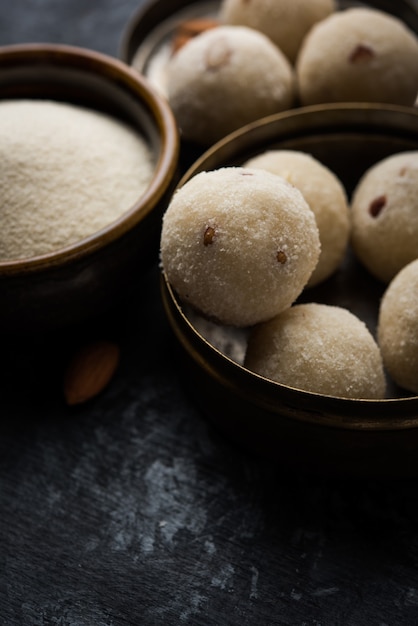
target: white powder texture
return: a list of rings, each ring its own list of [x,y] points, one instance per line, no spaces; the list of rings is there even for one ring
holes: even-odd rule
[[[110,224],[129,210],[145,191],[153,176],[154,164],[150,148],[143,137],[118,120],[98,112],[70,104],[44,100],[9,100],[0,102],[0,185],[1,205],[0,260],[13,260],[46,254],[82,240]]]
[[[245,327],[270,318],[291,305],[303,290],[317,263],[320,251],[319,234],[314,215],[299,190],[282,178],[263,170],[235,167],[226,167],[197,174],[175,193],[164,216],[161,240],[161,261],[168,280],[182,300],[210,319],[225,325]]]
[[[399,19],[380,11],[361,7],[337,11],[314,26],[305,38],[297,58],[296,71],[300,100],[303,105],[331,102],[352,101],[391,103],[412,106],[415,102],[418,90],[418,37]]]
[[[308,283],[309,287],[319,284],[332,275],[340,265],[347,249],[350,232],[350,220],[348,203],[345,190],[341,182],[333,172],[309,154],[300,151],[286,150],[271,150],[258,155],[246,162],[243,166],[253,168],[261,168],[283,177],[300,190],[315,216],[319,231],[321,246],[321,254],[317,265]]]
[[[302,390],[336,397],[376,399],[385,397],[386,383],[381,355],[378,345],[366,326],[360,319],[344,308],[314,303],[294,305],[268,322],[255,327],[250,335],[244,364],[247,368],[265,377],[288,386]]]
[[[185,140],[208,145],[248,123],[268,115],[288,109],[293,105],[295,94],[295,78],[293,69],[286,57],[264,34],[246,27],[220,25],[200,34],[188,41],[172,58],[167,67],[167,96]]]
[[[352,224],[352,244],[354,252],[369,272],[386,284],[406,265],[418,257],[418,151],[408,151],[392,155],[380,161],[366,171],[354,190],[351,206]]]
[[[220,18],[224,23],[232,25],[244,25],[262,32],[274,42],[289,59],[293,63],[296,59],[299,49],[304,38],[314,24],[324,19],[336,10],[336,1],[330,0],[222,0],[220,10]]]
[[[389,374],[400,387],[418,394],[418,258],[401,270],[393,279],[388,286],[384,294],[380,305],[378,327],[378,339],[384,362]]]

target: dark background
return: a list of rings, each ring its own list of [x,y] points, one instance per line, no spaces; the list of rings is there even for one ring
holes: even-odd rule
[[[410,626],[418,624],[418,486],[416,481],[378,481],[370,479],[342,479],[336,476],[307,476],[275,466],[239,450],[213,430],[189,399],[187,384],[178,371],[177,355],[159,301],[158,268],[137,279],[141,297],[122,302],[117,314],[76,335],[80,341],[95,334],[118,340],[121,347],[121,363],[114,380],[103,394],[79,408],[66,407],[61,390],[61,375],[73,336],[61,336],[52,347],[39,340],[4,351],[4,372],[0,379],[0,625],[5,626],[122,626],[135,625],[270,626]],[[117,56],[122,33],[140,2],[133,0],[2,0],[0,7],[0,44],[40,41],[75,44]]]

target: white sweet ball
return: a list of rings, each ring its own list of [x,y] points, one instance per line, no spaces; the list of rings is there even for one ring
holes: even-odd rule
[[[367,269],[376,277],[384,282],[388,282],[407,264],[418,257],[418,151],[409,151],[395,154],[380,161],[365,172],[354,191],[351,208],[352,222],[352,243],[355,253]]]
[[[283,177],[298,188],[314,213],[319,231],[321,246],[321,254],[317,265],[307,285],[312,287],[322,282],[333,274],[341,264],[347,248],[350,232],[350,222],[349,209],[345,190],[341,182],[333,172],[309,154],[300,151],[288,150],[271,150],[254,157],[245,163],[245,167],[256,168],[261,168]]]
[[[208,145],[242,126],[259,118],[291,108],[295,95],[295,82],[294,71],[287,59],[265,35],[247,27],[221,26],[204,32],[191,39],[174,54],[167,67],[167,97],[185,140]]]
[[[302,41],[314,24],[324,19],[336,10],[336,0],[222,0],[220,10],[220,18],[224,23],[236,25],[244,25],[262,32],[270,38],[293,63],[297,56]]]
[[[249,326],[272,317],[292,304],[302,291],[316,266],[320,251],[319,235],[314,215],[299,190],[280,177],[265,171],[234,167],[227,167],[197,174],[175,193],[164,216],[161,239],[161,262],[168,280],[181,298],[206,316],[226,325]]]
[[[390,375],[397,384],[403,388],[418,394],[418,258],[401,270],[388,285],[380,304],[378,328],[378,340],[381,350],[384,363]]]
[[[337,12],[315,25],[305,38],[298,56],[296,67],[299,95],[302,104],[306,105],[329,102],[352,101],[374,102],[413,105],[418,92],[418,38],[402,21],[391,15],[376,10],[364,8],[354,8]]]
[[[314,303],[296,305],[270,320],[255,327],[250,335],[244,363],[247,368],[265,377],[288,386],[311,392],[333,396],[351,398],[384,398],[386,390],[386,383],[380,351],[376,342],[364,323],[360,319],[344,308]]]

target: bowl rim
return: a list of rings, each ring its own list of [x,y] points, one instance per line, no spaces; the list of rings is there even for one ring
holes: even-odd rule
[[[228,386],[230,392],[237,393],[247,401],[263,408],[268,412],[280,414],[280,409],[274,411],[274,394],[285,395],[290,406],[302,397],[308,408],[310,399],[314,402],[329,402],[332,407],[332,415],[320,409],[312,410],[312,415],[307,407],[302,414],[291,416],[301,421],[334,428],[364,431],[377,431],[404,430],[410,428],[418,428],[418,395],[410,394],[404,396],[374,399],[366,398],[349,398],[311,392],[291,387],[269,379],[251,371],[222,352],[200,333],[188,317],[166,275],[161,267],[161,287],[165,311],[175,335],[182,345],[182,349],[189,352],[189,356],[196,361],[195,366],[204,370],[207,375],[216,377],[219,382]],[[359,111],[365,116],[379,110],[388,113],[408,114],[418,118],[418,109],[399,105],[371,103],[342,102],[319,105],[311,105],[271,115],[251,123],[231,133],[214,144],[198,157],[182,176],[178,183],[178,189],[192,177],[204,169],[204,164],[212,159],[221,150],[225,150],[221,160],[236,155],[234,147],[236,140],[244,136],[251,146],[252,136],[278,122],[285,122],[297,117],[322,115],[334,111],[336,121],[348,111]],[[222,363],[234,379],[229,381],[218,371],[214,372],[218,363]],[[187,333],[197,340],[205,354],[198,354],[198,350],[192,345]],[[254,390],[255,384],[267,391],[267,398],[258,390],[256,396],[250,394],[249,389]],[[398,408],[406,415],[394,416],[390,413]],[[358,410],[358,416],[354,415]]]
[[[233,142],[242,137],[249,140],[253,134],[257,134],[264,128],[268,128],[272,123],[285,121],[289,123],[288,133],[294,132],[291,126],[292,121],[308,115],[315,116],[323,116],[324,112],[334,117],[333,123],[337,126],[342,123],[343,116],[348,112],[362,112],[364,118],[359,124],[362,128],[366,122],[371,123],[374,113],[391,115],[395,113],[406,115],[413,115],[418,118],[418,107],[411,107],[404,105],[386,103],[366,102],[341,102],[306,105],[272,114],[249,123],[233,131],[205,149],[187,169],[182,175],[176,186],[180,187],[192,176],[199,172],[206,161],[216,155],[221,150],[225,150],[228,154],[228,149],[231,145],[234,153]],[[321,131],[320,126],[314,131]]]
[[[281,395],[283,400],[292,404],[302,398],[309,406],[309,402],[328,402],[332,404],[332,414],[327,414],[316,405],[312,405],[312,409],[292,414],[292,418],[300,421],[344,430],[377,431],[404,430],[410,428],[418,428],[418,396],[373,399],[367,398],[354,398],[334,396],[308,391],[282,384],[251,371],[222,352],[199,332],[187,315],[166,276],[162,270],[161,281],[164,307],[171,326],[183,350],[187,351],[192,358],[199,361],[195,365],[205,371],[206,375],[217,378],[219,382],[229,388],[230,393],[238,394],[245,401],[271,413],[283,414],[279,407],[275,408],[274,396]],[[387,410],[398,407],[408,411],[408,416],[387,416]],[[229,380],[216,369],[216,363],[222,363],[232,376]],[[190,341],[183,329],[194,338],[205,353],[200,353],[194,346],[190,347]],[[175,317],[180,320],[181,328],[177,326],[177,320],[173,318],[173,309]],[[258,385],[257,394],[253,395],[255,385]],[[358,411],[358,417],[352,413]]]
[[[163,0],[145,0],[132,14],[122,34],[119,45],[119,57],[128,64],[132,64],[136,55],[152,33],[152,29],[144,28],[149,23],[155,22],[154,29],[160,26],[161,22],[161,18],[169,20],[177,17],[183,10],[198,4],[199,0],[183,0],[183,2],[167,3]],[[372,9],[384,11],[393,15],[397,16],[391,9],[391,0],[366,0],[365,5],[369,4]],[[416,17],[415,24],[418,29],[418,9],[414,0],[402,0],[403,8]],[[337,0],[337,10],[341,10],[359,3],[348,0]],[[148,62],[150,50],[145,50],[142,58],[141,71],[145,69],[146,63]],[[200,4],[220,4],[220,0],[200,0]],[[163,5],[167,11],[164,16],[160,14],[160,9]],[[139,32],[139,45],[136,46]]]
[[[25,43],[0,46],[0,67],[22,63],[28,66],[43,61],[64,67],[70,67],[111,79],[135,96],[140,98],[151,115],[161,138],[161,150],[155,165],[152,178],[145,192],[120,217],[96,232],[74,243],[45,254],[14,259],[0,260],[0,276],[21,275],[39,272],[48,268],[58,268],[72,262],[81,260],[110,245],[137,225],[152,212],[154,207],[167,191],[175,176],[180,148],[180,140],[176,121],[167,101],[161,96],[146,78],[120,60],[98,51],[72,45],[48,43]]]

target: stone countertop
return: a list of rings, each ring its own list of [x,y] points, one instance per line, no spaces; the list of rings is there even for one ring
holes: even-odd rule
[[[159,299],[158,272],[156,267],[140,280],[146,306],[134,298],[122,304],[116,315],[101,321],[94,332],[116,338],[121,347],[121,364],[110,386],[97,398],[77,408],[65,406],[61,391],[61,370],[70,341],[68,336],[50,346],[38,340],[6,356],[10,371],[0,379],[0,625],[5,626],[152,626],[156,625],[233,626],[412,626],[418,623],[418,483],[413,480],[400,482],[346,479],[297,474],[241,451],[212,429],[189,398],[187,384],[178,370],[177,353]],[[139,3],[134,0],[18,0],[0,5],[0,45],[40,40],[85,46],[116,56],[122,32]]]

